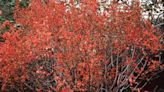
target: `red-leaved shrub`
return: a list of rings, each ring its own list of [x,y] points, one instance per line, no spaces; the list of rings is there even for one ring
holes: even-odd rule
[[[139,1],[133,1],[132,5],[124,5],[113,0],[103,13],[98,13],[99,5],[95,0],[82,0],[78,3],[76,3],[72,0],[68,3],[63,1],[57,2],[57,0],[31,0],[29,6],[25,8],[20,8],[17,0],[14,14],[15,23],[20,25],[20,27],[16,28],[8,22],[4,22],[1,27],[8,25],[11,29],[2,35],[5,41],[0,43],[0,80],[2,85],[1,90],[14,90],[16,84],[18,86],[17,90],[25,91],[25,87],[31,90],[40,92],[43,91],[51,92],[55,91],[60,92],[86,91],[93,92],[97,91],[114,92],[130,89],[133,90],[138,90],[144,87],[142,80],[148,80],[145,76],[149,73],[156,70],[159,65],[158,61],[154,61],[150,56],[152,54],[156,54],[161,47],[160,42],[160,35],[156,29],[151,24],[148,20],[143,20],[141,14],[141,9],[139,5]],[[53,86],[51,81],[55,81]],[[123,6],[122,9],[118,7]],[[78,4],[81,7],[77,7]]]

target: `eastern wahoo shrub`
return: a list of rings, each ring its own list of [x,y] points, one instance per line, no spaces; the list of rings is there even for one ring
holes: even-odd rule
[[[6,41],[0,43],[0,73],[1,91],[11,91],[15,90],[20,91],[36,91],[40,92],[45,91],[52,92],[54,91],[61,92],[88,91],[93,92],[97,91],[116,92],[126,90],[139,90],[143,88],[147,80],[151,77],[151,73],[160,68],[158,61],[151,58],[151,55],[158,53],[158,50],[162,48],[160,44],[160,34],[151,24],[148,20],[143,20],[141,14],[141,9],[138,1],[134,0],[131,5],[125,5],[122,3],[117,3],[116,0],[113,0],[109,6],[105,8],[104,12],[99,12],[100,4],[95,1],[97,0],[81,0],[77,2],[70,0],[69,2],[54,0],[31,0],[28,7],[24,8],[19,7],[19,0],[16,0],[14,15],[15,22],[21,27],[14,27],[14,25],[7,21],[2,24],[1,29],[5,26],[9,26],[10,30],[1,35]]]

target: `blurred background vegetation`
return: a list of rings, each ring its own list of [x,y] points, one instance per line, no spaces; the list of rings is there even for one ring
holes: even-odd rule
[[[12,23],[14,23],[13,14],[15,4],[15,0],[0,0],[0,24],[1,24],[6,20],[8,20]],[[24,8],[28,6],[29,2],[29,0],[20,0],[19,6],[22,8]],[[0,34],[1,34],[7,31],[9,28],[8,26],[4,27],[6,28],[0,29]]]
[[[0,6],[1,14],[0,19],[0,23],[4,22],[5,20],[9,20],[10,22],[14,22],[13,17],[13,13],[15,2],[15,0],[0,0]]]

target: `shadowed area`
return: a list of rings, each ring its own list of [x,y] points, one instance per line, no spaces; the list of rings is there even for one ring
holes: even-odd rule
[[[164,92],[164,80],[163,82],[164,75],[164,70],[155,75],[153,79],[144,87],[144,91],[145,90],[152,92]]]

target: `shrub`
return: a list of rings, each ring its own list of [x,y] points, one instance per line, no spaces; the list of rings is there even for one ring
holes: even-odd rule
[[[134,90],[145,87],[141,80],[149,80],[144,76],[148,73],[154,71],[159,67],[159,63],[151,59],[149,55],[157,53],[161,46],[159,41],[161,36],[148,20],[142,20],[141,11],[138,1],[133,1],[132,5],[126,5],[121,9],[119,8],[121,4],[117,3],[113,0],[109,7],[103,12],[101,14],[97,12],[99,5],[95,0],[90,1],[86,0],[83,0],[78,3],[76,3],[72,0],[69,3],[65,2],[57,2],[53,0],[32,0],[27,8],[19,8],[18,5],[19,1],[17,0],[14,13],[15,22],[21,26],[16,29],[9,22],[5,22],[2,26],[6,25],[10,25],[10,31],[3,34],[2,36],[5,40],[5,42],[0,43],[1,48],[0,51],[0,76],[2,79],[2,90],[6,90],[9,84],[11,89],[15,82],[20,86],[20,90],[24,90],[22,85],[28,84],[26,82],[32,80],[29,75],[29,72],[36,76],[34,77],[37,80],[32,82],[36,85],[25,86],[30,88],[34,91],[51,91],[53,90],[58,92],[77,91],[118,91],[130,89]],[[41,65],[38,61],[44,58],[51,58],[56,60],[51,66]],[[47,79],[43,80],[47,75],[51,75],[50,81],[55,81],[55,85],[47,84],[45,88],[43,82],[47,83]],[[49,68],[53,68],[51,72],[45,71],[43,67]],[[76,6],[80,4],[80,8]],[[42,82],[35,83],[41,80]],[[29,69],[35,69],[33,71]],[[37,65],[30,65],[35,64]]]

